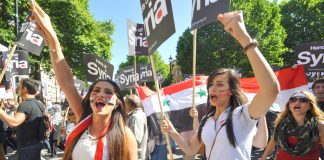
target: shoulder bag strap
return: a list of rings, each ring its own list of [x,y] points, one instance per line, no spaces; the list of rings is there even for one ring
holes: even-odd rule
[[[210,160],[210,158],[212,151],[213,148],[218,134],[223,127],[224,125],[225,127],[226,122],[220,125],[222,126],[217,130],[212,146],[208,157],[208,160]]]
[[[29,101],[31,101],[36,104],[43,114],[45,115],[45,109],[42,107],[36,102],[35,101],[34,99],[29,99]]]

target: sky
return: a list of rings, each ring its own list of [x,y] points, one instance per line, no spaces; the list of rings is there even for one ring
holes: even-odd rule
[[[112,51],[112,60],[110,61],[114,66],[114,74],[118,68],[118,67],[121,62],[125,62],[128,54],[127,31],[127,26],[126,19],[128,18],[137,23],[143,23],[143,20],[140,5],[140,0],[101,0],[90,0],[90,12],[96,20],[104,21],[105,20],[111,19],[115,26],[115,31],[112,36],[113,42],[111,53]],[[175,24],[176,32],[163,43],[158,49],[165,63],[169,64],[169,60],[170,54],[174,60],[175,59],[177,42],[179,37],[182,35],[186,28],[190,27],[191,19],[191,1],[187,0],[172,0],[172,5],[173,13]]]

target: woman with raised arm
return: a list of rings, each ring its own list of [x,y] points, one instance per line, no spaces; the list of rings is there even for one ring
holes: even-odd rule
[[[271,153],[276,146],[276,151],[275,156],[277,160],[319,160],[319,148],[321,144],[324,148],[324,132],[323,113],[317,105],[315,96],[311,93],[306,91],[300,91],[302,92],[297,92],[292,95],[287,103],[286,102],[285,111],[281,112],[275,122],[275,128],[274,135],[271,139],[262,156],[262,160],[266,160],[267,156]]]
[[[99,160],[105,159],[114,160],[130,160],[137,159],[137,144],[132,132],[125,124],[125,120],[124,101],[119,88],[116,83],[109,79],[101,79],[92,83],[86,96],[82,99],[74,85],[73,76],[63,54],[59,41],[53,28],[49,17],[34,0],[31,0],[31,5],[34,19],[38,28],[47,39],[50,50],[50,56],[56,79],[64,93],[69,103],[79,122],[78,124],[69,136],[67,140],[63,159],[66,160],[72,159],[83,160],[88,160],[92,159]]]
[[[182,150],[188,154],[195,154],[201,145],[204,144],[206,148],[206,156],[208,160],[221,159],[250,159],[251,150],[253,137],[256,132],[256,124],[258,119],[267,112],[270,107],[275,100],[279,90],[279,84],[277,79],[270,66],[257,47],[257,42],[251,38],[246,29],[243,19],[243,15],[241,11],[237,11],[218,15],[218,19],[224,26],[225,30],[231,34],[240,44],[244,49],[244,51],[248,58],[258,83],[260,87],[258,92],[253,99],[250,104],[247,104],[247,99],[240,87],[238,76],[232,69],[218,69],[210,74],[207,82],[208,98],[210,104],[208,113],[202,121],[199,127],[198,132],[189,142],[183,140],[174,128],[170,121],[164,118],[161,128],[163,132],[168,132]]]

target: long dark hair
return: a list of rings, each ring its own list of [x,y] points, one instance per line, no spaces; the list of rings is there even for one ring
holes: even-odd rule
[[[226,131],[228,139],[231,145],[235,148],[236,146],[236,139],[233,130],[233,123],[232,118],[234,109],[246,103],[247,103],[247,99],[240,87],[239,78],[238,74],[232,69],[228,69],[222,68],[212,72],[209,76],[207,82],[207,90],[210,88],[213,81],[216,76],[221,75],[225,75],[228,77],[228,81],[232,95],[231,94],[230,100],[229,107],[230,105],[229,113],[226,120]],[[208,111],[205,117],[203,118],[198,130],[198,138],[201,143],[201,135],[202,129],[206,122],[208,118],[214,115],[216,111],[216,107],[211,105],[209,101],[209,92],[208,94],[208,98],[207,103]]]
[[[108,154],[108,158],[109,160],[113,160],[126,159],[125,155],[129,153],[125,149],[127,145],[125,131],[125,123],[126,115],[124,106],[124,100],[119,87],[118,86],[115,82],[109,79],[99,79],[90,85],[89,90],[86,95],[82,101],[82,105],[83,111],[80,122],[81,121],[91,114],[93,112],[90,106],[90,95],[94,88],[97,83],[102,81],[110,83],[113,87],[114,88],[114,92],[118,98],[116,103],[117,107],[112,111],[111,116],[111,123],[108,134],[107,139],[107,143],[109,147]],[[63,158],[64,160],[68,160],[72,159],[72,152],[76,144],[80,138],[84,131],[74,139],[69,146],[66,151]]]

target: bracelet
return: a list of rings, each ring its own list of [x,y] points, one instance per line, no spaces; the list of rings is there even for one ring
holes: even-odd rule
[[[62,48],[60,47],[56,49],[51,49],[49,50],[51,53],[54,52],[62,51]]]
[[[244,47],[244,53],[246,53],[248,49],[250,49],[252,47],[257,47],[259,45],[257,41],[254,39],[253,38],[252,42],[251,42]]]

